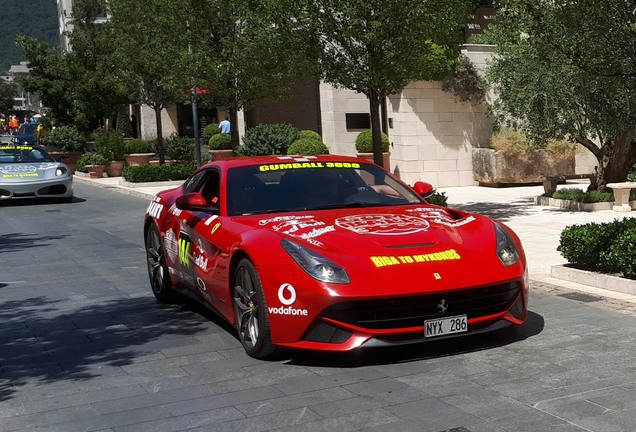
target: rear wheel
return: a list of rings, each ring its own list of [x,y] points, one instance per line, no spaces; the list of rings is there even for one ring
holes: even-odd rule
[[[146,247],[147,262],[149,278],[153,293],[158,301],[162,303],[173,303],[178,299],[178,295],[172,288],[165,257],[165,253],[157,227],[153,224],[149,229],[147,234],[145,243]]]
[[[233,297],[236,325],[240,341],[248,355],[257,358],[265,358],[271,355],[277,350],[272,344],[266,303],[259,275],[253,263],[248,259],[242,259],[239,263],[234,274],[233,285]]]

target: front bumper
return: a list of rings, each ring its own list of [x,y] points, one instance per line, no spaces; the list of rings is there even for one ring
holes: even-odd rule
[[[68,175],[53,179],[34,180],[17,182],[4,182],[0,181],[0,201],[5,200],[25,198],[71,198],[73,195],[73,176]]]

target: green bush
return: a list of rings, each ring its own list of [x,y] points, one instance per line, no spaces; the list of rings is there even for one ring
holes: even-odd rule
[[[373,148],[372,131],[369,129],[359,133],[356,139],[355,143],[356,149],[358,153],[373,153]],[[389,139],[387,135],[381,131],[382,145],[383,152],[389,152]]]
[[[86,138],[78,132],[75,128],[67,126],[59,126],[47,133],[43,138],[42,144],[49,150],[52,151],[75,152],[83,152],[86,147]]]
[[[312,138],[302,138],[297,140],[290,145],[288,149],[288,154],[293,155],[308,155],[329,154],[329,150],[325,144],[320,141],[316,140]]]
[[[552,193],[552,198],[558,199],[571,200],[586,203],[609,202],[615,201],[613,193],[594,191],[587,192],[577,188],[563,188]]]
[[[445,207],[447,207],[447,201],[448,197],[447,197],[445,192],[437,192],[437,191],[425,198],[428,203]]]
[[[322,142],[322,138],[320,134],[312,130],[301,130],[299,133],[299,139],[313,139]]]
[[[122,133],[111,131],[102,131],[95,139],[95,151],[100,154],[110,161],[119,161],[124,160],[124,156],[126,152],[126,149]]]
[[[576,268],[607,273],[615,273],[620,271],[616,254],[612,251],[612,247],[622,234],[630,229],[636,228],[636,219],[630,218],[602,224],[591,223],[566,227],[561,233],[559,245],[557,249],[566,260]]]
[[[219,134],[218,130],[219,126],[218,123],[213,123],[208,125],[203,129],[203,134],[202,132],[203,138],[209,139],[214,135]]]
[[[191,138],[185,137],[180,137],[176,135],[173,135],[163,140],[164,148],[166,155],[175,160],[186,162],[193,162],[195,158],[194,151],[194,144]]]
[[[196,168],[195,164],[175,164],[173,165],[150,165],[128,166],[123,169],[122,175],[125,180],[131,182],[149,182],[160,181],[183,180],[189,177]]]
[[[610,258],[615,260],[617,266],[623,274],[624,278],[636,279],[636,227],[632,226],[624,231],[620,235],[612,245],[610,249]]]
[[[236,154],[240,156],[279,155],[286,155],[290,145],[299,138],[299,130],[290,124],[262,124],[247,130],[243,138],[243,144],[239,146],[235,149]]]
[[[134,139],[127,142],[125,146],[125,154],[142,153],[149,153],[153,151],[150,144],[147,140],[139,139]]]
[[[231,136],[228,134],[215,134],[210,137],[209,142],[209,150],[217,150],[232,149],[232,145]]]
[[[101,154],[97,153],[84,153],[79,159],[76,166],[76,170],[82,172],[87,172],[86,166],[89,165],[104,165],[104,166],[108,164],[108,160]]]

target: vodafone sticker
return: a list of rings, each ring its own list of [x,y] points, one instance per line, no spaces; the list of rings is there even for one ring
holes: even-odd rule
[[[308,309],[294,308],[291,306],[296,300],[296,292],[293,286],[288,283],[283,283],[278,290],[278,300],[285,306],[277,307],[268,307],[268,313],[275,315],[306,316],[308,316]]]
[[[283,305],[288,306],[294,303],[296,299],[296,293],[294,287],[290,284],[286,283],[281,285],[278,291],[278,296],[279,300]]]
[[[361,234],[386,235],[406,235],[428,230],[430,226],[429,222],[423,218],[415,216],[394,214],[369,214],[367,215],[356,215],[339,218],[334,222],[338,227],[352,231]]]

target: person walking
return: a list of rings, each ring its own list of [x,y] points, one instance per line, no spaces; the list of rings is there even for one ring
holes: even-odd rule
[[[224,134],[230,134],[231,132],[231,124],[229,120],[229,118],[226,114],[224,120],[219,123],[219,133]]]

